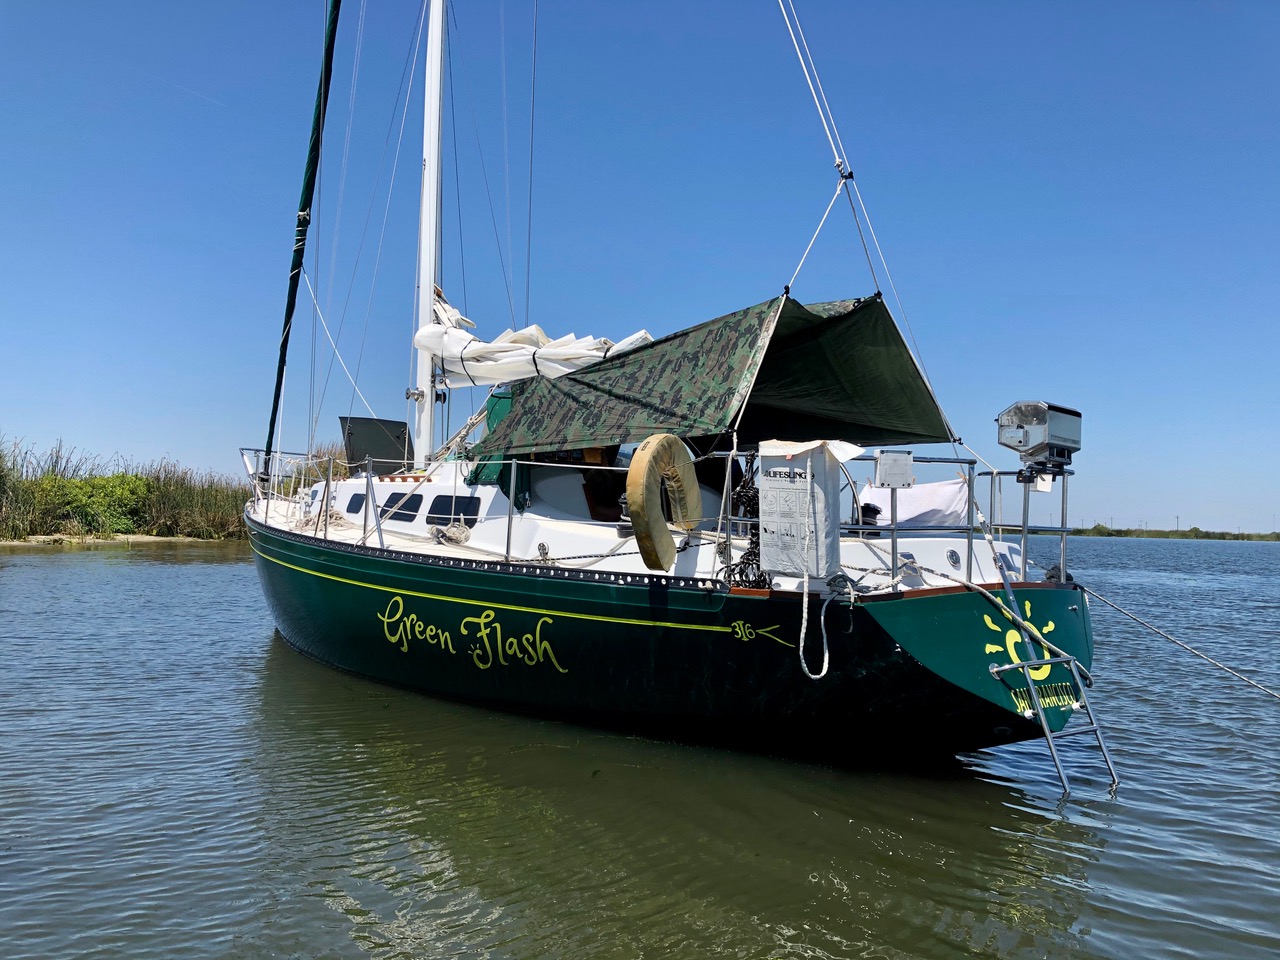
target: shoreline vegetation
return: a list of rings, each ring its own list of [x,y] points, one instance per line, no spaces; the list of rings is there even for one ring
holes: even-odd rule
[[[180,538],[209,541],[244,539],[245,533],[240,515],[252,492],[248,482],[210,471],[198,472],[166,460],[140,465],[116,460],[104,461],[58,443],[45,453],[0,436],[0,542],[54,543],[122,538]]]
[[[1280,532],[1258,533],[1254,532],[1206,531],[1194,526],[1186,529],[1172,530],[1154,530],[1143,527],[1137,528],[1113,528],[1100,523],[1088,528],[1074,528],[1069,532],[1069,536],[1205,540],[1280,541]]]

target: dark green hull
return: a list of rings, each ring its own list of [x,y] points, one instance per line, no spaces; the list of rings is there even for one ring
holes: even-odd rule
[[[981,595],[961,590],[924,591],[874,603],[831,603],[825,615],[831,667],[820,681],[805,676],[796,646],[802,618],[801,601],[792,595],[728,591],[716,584],[671,577],[612,575],[535,565],[444,560],[340,544],[267,528],[249,518],[249,533],[266,597],[285,640],[307,655],[351,673],[449,698],[690,741],[722,743],[835,761],[952,754],[1041,735],[1040,727],[1022,717],[1026,696],[1019,670],[994,679],[988,667],[1028,653],[1005,638],[1000,612]],[[1093,652],[1084,595],[1072,586],[1037,584],[1018,587],[1019,605],[1031,604],[1030,620],[1042,629],[1053,623],[1051,640],[1088,666]],[[1055,666],[1039,685],[1055,729],[1067,722],[1071,679],[1065,668]],[[812,595],[804,648],[811,673],[822,667],[822,601]]]

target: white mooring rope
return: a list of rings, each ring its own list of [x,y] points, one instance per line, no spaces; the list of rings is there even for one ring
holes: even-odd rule
[[[824,618],[822,635],[823,643],[823,660],[821,670],[815,674],[808,669],[804,654],[804,643],[807,630],[809,607],[809,552],[813,524],[812,497],[812,452],[806,457],[805,530],[802,558],[804,566],[802,584],[802,621],[797,645],[800,664],[805,675],[812,680],[820,680],[827,674],[829,666],[829,646],[826,635]],[[822,611],[825,616],[826,603]]]

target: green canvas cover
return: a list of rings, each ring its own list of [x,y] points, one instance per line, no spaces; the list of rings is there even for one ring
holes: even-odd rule
[[[491,455],[479,459],[466,479],[467,484],[497,484],[505,496],[513,497],[510,485],[512,464],[499,455]],[[491,433],[510,412],[512,405],[511,389],[503,389],[493,392],[486,401],[485,416],[486,433]],[[520,464],[517,468],[517,478],[514,501],[517,510],[523,512],[530,488],[530,477],[528,465]]]
[[[493,392],[486,400],[485,411],[485,421],[486,435],[493,432],[501,421],[509,414],[512,406],[512,399],[510,389]],[[469,484],[493,484],[499,482],[499,477],[507,472],[501,456],[491,455],[479,459],[465,481]]]
[[[801,440],[840,439],[864,445],[949,441],[951,434],[945,419],[880,296],[804,306],[785,296],[679,332],[557,379],[536,378],[512,384],[512,412],[473,450],[473,455],[520,455],[642,441],[653,433],[668,432],[688,438],[719,436],[731,428],[744,401],[746,405],[739,431],[739,443],[750,444],[763,439]]]
[[[743,443],[771,439],[789,440],[838,439],[872,447],[888,444],[946,442],[954,437],[945,417],[881,296],[803,306],[792,303],[783,311],[767,349],[740,428]]]

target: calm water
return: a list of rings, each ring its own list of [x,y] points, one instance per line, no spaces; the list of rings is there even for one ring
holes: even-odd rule
[[[1110,800],[1103,768],[1082,737],[1063,741],[1076,792],[1063,804],[1043,744],[1004,748],[928,774],[850,772],[656,743],[452,706],[344,676],[304,660],[276,638],[245,547],[159,547],[0,554],[0,956],[5,958],[402,957],[925,957],[1273,958],[1280,954],[1280,704],[1095,603],[1099,648],[1095,697],[1124,783]],[[1280,544],[1091,540],[1074,543],[1075,576],[1184,640],[1280,689]]]

